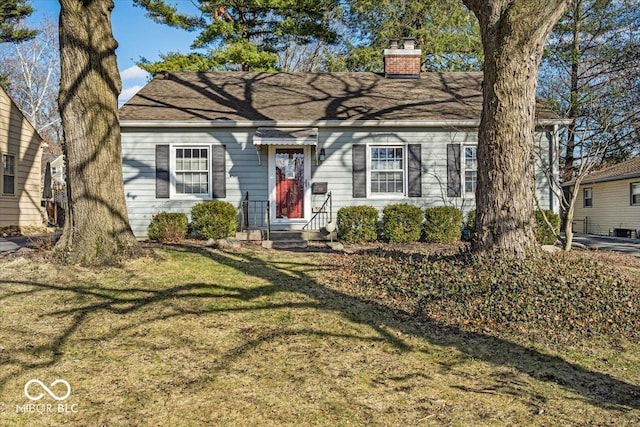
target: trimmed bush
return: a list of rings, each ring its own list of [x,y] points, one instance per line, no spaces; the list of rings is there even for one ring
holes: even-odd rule
[[[425,241],[429,242],[450,243],[459,241],[461,236],[462,216],[461,211],[452,206],[440,206],[425,209],[425,221],[423,227],[423,233]]]
[[[222,239],[234,235],[236,231],[238,223],[238,213],[236,208],[231,204],[227,202],[214,200],[200,203],[193,206],[191,213],[191,228],[196,237],[203,239]]]
[[[160,212],[152,217],[152,219],[147,229],[147,234],[149,239],[163,242],[176,241],[181,241],[186,237],[187,229],[187,215],[183,213],[178,213]]]
[[[371,206],[352,206],[340,208],[337,214],[337,222],[338,232],[341,239],[348,242],[362,242],[375,241],[377,238],[377,232],[378,210]]]
[[[421,237],[423,217],[422,211],[419,207],[407,204],[393,204],[385,207],[383,211],[382,232],[384,239],[391,243],[409,243],[418,241]]]
[[[536,210],[535,213],[536,222],[535,227],[535,235],[539,244],[544,245],[552,245],[556,243],[557,239],[556,234],[553,233],[559,233],[560,223],[560,216],[550,210],[545,210],[544,214],[553,227],[553,229],[545,222],[542,210]]]

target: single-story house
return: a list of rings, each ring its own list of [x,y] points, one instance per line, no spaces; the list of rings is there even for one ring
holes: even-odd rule
[[[37,131],[22,113],[7,93],[0,87],[0,227],[17,226],[37,226],[43,224],[43,216],[41,208],[41,145],[43,141]]]
[[[228,201],[240,209],[247,197],[251,204],[242,219],[251,227],[279,229],[319,228],[323,225],[310,222],[319,212],[326,215],[329,205],[331,218],[324,218],[323,222],[334,220],[338,209],[345,206],[370,205],[380,209],[391,203],[410,203],[421,207],[451,205],[467,210],[475,207],[477,133],[482,109],[482,72],[420,73],[420,50],[406,44],[403,48],[385,49],[385,73],[353,72],[346,73],[192,72],[171,72],[159,74],[120,109],[124,186],[130,222],[135,235],[143,237],[153,215],[165,211],[189,213],[192,206],[203,200],[215,199]],[[542,207],[558,212],[559,206],[541,168],[557,167],[557,131],[563,122],[546,105],[538,104],[536,114],[536,141],[538,148],[537,196]]]
[[[591,234],[640,238],[640,156],[618,164],[591,173],[583,180],[579,188],[580,196],[576,203],[574,214],[574,231]],[[568,182],[562,186],[569,191],[573,191],[574,182]]]

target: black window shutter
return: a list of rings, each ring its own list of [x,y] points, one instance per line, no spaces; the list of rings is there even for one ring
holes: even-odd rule
[[[212,182],[213,198],[226,198],[226,146],[222,145],[215,145],[211,147],[212,153],[211,159],[212,173]]]
[[[156,145],[155,150],[156,174],[156,198],[170,198],[170,165],[169,167],[170,159],[170,149],[169,145]]]
[[[421,144],[408,144],[408,197],[422,197],[422,183],[421,148]]]
[[[461,169],[460,146],[459,144],[447,144],[447,197],[461,197]]]
[[[366,145],[360,144],[354,144],[352,147],[352,172],[353,198],[365,198],[367,193],[366,184],[367,186],[366,177]]]

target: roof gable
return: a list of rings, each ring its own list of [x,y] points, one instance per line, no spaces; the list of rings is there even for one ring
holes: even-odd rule
[[[11,96],[3,89],[5,88],[0,87],[0,97],[5,98],[5,101],[8,106],[8,110],[6,111],[2,108],[0,108],[0,114],[9,112],[9,114],[13,114],[12,110],[18,113],[19,116],[22,121],[35,136],[41,140],[43,139],[38,132],[31,122],[17,105]]]
[[[482,108],[482,73],[465,72],[449,73],[423,73],[420,79],[388,79],[376,73],[266,73],[226,72],[204,73],[177,72],[158,75],[120,109],[120,121],[201,122],[205,121],[246,122],[266,121],[279,122],[357,121],[379,120],[400,121],[462,121],[479,120]],[[540,104],[537,109],[538,119],[557,119],[556,114]]]

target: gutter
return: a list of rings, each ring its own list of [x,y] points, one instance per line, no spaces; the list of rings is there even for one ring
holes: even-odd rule
[[[631,179],[640,178],[640,172],[638,173],[632,173],[624,175],[618,175],[610,177],[601,178],[597,178],[588,180],[586,179],[581,182],[580,186],[583,186],[587,184],[603,183],[604,182],[621,181]],[[571,181],[563,184],[562,185],[563,188],[568,187],[572,187],[575,185],[575,181]]]
[[[214,120],[204,121],[191,121],[123,120],[119,122],[121,128],[219,128],[260,127],[374,127],[385,127],[408,128],[414,127],[433,128],[478,128],[481,120],[359,120],[325,120],[291,121],[265,120],[255,121]],[[564,119],[543,119],[535,121],[535,125],[541,127],[563,125],[568,125],[571,121]]]

